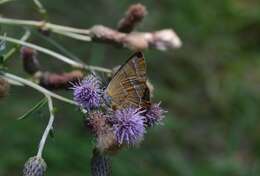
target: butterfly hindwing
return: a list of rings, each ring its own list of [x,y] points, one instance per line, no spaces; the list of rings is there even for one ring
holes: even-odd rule
[[[146,76],[146,66],[144,58],[141,52],[137,52],[132,56],[129,59],[125,64],[121,66],[112,79],[109,84],[106,90],[106,91],[108,95],[111,99],[112,107],[115,109],[127,107],[131,106],[136,107],[143,107],[147,105],[147,102],[144,97],[145,97],[147,93]]]

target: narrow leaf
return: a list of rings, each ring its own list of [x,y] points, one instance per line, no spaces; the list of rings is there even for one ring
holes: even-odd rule
[[[33,106],[35,107],[33,107],[20,117],[17,119],[20,120],[24,119],[28,117],[33,113],[37,111],[43,107],[47,102],[47,98],[43,98],[43,99],[38,102],[38,103]]]

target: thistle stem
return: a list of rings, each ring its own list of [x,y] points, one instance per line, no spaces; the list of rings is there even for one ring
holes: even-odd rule
[[[0,0],[0,5],[11,1],[15,1],[13,0]]]
[[[0,39],[4,39],[9,42],[15,43],[32,48],[38,51],[54,57],[55,58],[68,64],[72,66],[72,67],[89,70],[92,71],[98,71],[107,73],[111,73],[111,70],[109,69],[104,68],[96,66],[92,66],[79,63],[64,56],[60,54],[50,50],[34,44],[15,39],[10,37],[0,36]]]
[[[71,27],[60,25],[55,24],[43,21],[24,20],[5,18],[0,17],[0,23],[2,24],[17,25],[22,26],[39,27],[44,27],[45,29],[56,30],[60,30],[60,31],[76,33],[85,35],[89,35],[90,33],[91,32],[87,29],[82,29]]]
[[[32,88],[35,89],[44,94],[52,97],[65,102],[71,104],[77,105],[77,103],[71,100],[54,93],[40,86],[39,85],[32,82],[23,78],[17,76],[10,73],[4,72],[0,72],[1,75],[5,78],[13,80],[19,82]]]
[[[50,115],[48,123],[42,136],[41,140],[39,144],[38,152],[37,153],[37,157],[41,158],[44,147],[48,136],[50,131],[53,127],[54,117],[54,112],[53,103],[51,97],[49,95],[45,94],[46,98],[47,98],[48,102],[49,111]]]

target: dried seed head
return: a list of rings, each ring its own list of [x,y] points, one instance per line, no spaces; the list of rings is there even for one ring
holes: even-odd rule
[[[112,175],[111,162],[111,161],[109,157],[105,155],[100,153],[97,149],[94,149],[93,151],[93,155],[91,159],[91,175],[94,176],[110,176]]]
[[[82,80],[84,76],[82,72],[78,70],[77,70],[66,73],[59,73],[61,74],[51,73],[45,72],[40,75],[40,85],[49,89],[54,89],[67,88],[72,85],[71,84],[71,83],[75,83],[77,81]]]
[[[25,163],[23,171],[23,176],[44,176],[44,174],[46,170],[47,166],[44,160],[40,157],[35,156],[30,158],[29,158],[27,162]]]
[[[113,130],[110,125],[108,120],[109,118],[109,116],[99,111],[92,111],[88,114],[90,115],[85,119],[85,125],[89,131],[90,131],[95,135],[96,139],[96,148],[100,151],[104,153],[106,152],[110,152],[111,153],[116,152],[119,147],[116,142],[115,137]]]
[[[26,72],[30,74],[34,74],[40,70],[40,66],[39,62],[37,58],[37,54],[36,50],[33,49],[28,47],[22,47],[20,51],[22,60],[23,62],[23,67]]]
[[[124,17],[119,22],[118,27],[118,31],[128,33],[132,31],[139,22],[141,22],[144,17],[147,13],[146,7],[144,5],[137,3],[139,4],[134,4],[129,7]]]
[[[100,111],[91,111],[90,113],[89,111],[88,117],[85,118],[85,124],[86,128],[96,136],[99,136],[97,135],[105,132],[108,127],[108,126],[106,122],[106,115]]]
[[[182,43],[180,39],[175,32],[171,29],[165,29],[153,33],[153,40],[150,44],[154,47],[160,50],[165,50],[175,48],[180,48],[182,45]]]
[[[8,94],[10,87],[9,83],[4,79],[2,78],[0,78],[0,98],[4,97]]]

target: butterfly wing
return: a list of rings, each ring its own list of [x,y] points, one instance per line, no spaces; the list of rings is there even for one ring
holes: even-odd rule
[[[146,66],[144,58],[142,52],[138,52],[131,56],[125,64],[121,66],[112,79],[109,84],[106,90],[107,95],[110,97],[112,106],[115,109],[117,109],[131,106],[136,107],[144,107],[148,106],[147,94],[149,94],[148,90],[146,83],[147,78],[146,77]]]

